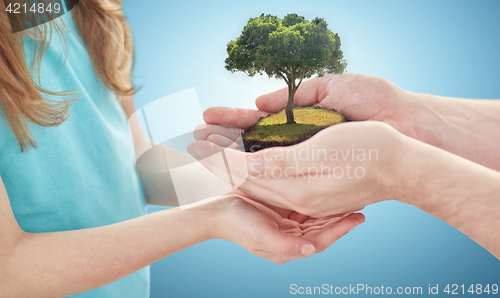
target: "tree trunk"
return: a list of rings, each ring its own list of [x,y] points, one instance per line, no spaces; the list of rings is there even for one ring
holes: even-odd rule
[[[285,111],[287,119],[287,124],[295,124],[293,112],[293,101],[295,93],[296,90],[295,90],[294,86],[290,85],[288,89],[288,100],[287,105]]]

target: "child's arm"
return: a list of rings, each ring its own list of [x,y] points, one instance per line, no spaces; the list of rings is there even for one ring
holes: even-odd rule
[[[202,205],[185,210],[174,208],[111,225],[81,230],[43,233],[28,233],[23,231],[16,221],[3,182],[0,177],[0,297],[61,297],[97,288],[124,277],[158,260],[183,249],[209,239],[216,238],[228,240],[240,245],[252,253],[277,263],[282,263],[307,256],[323,250],[364,220],[363,214],[353,214],[327,227],[318,227],[321,231],[315,233],[313,239],[289,235],[280,230],[278,222],[250,204],[234,197],[226,197],[210,201]]]

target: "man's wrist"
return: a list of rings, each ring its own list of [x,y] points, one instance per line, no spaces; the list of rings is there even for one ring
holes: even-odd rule
[[[500,102],[493,100],[480,100],[453,98],[424,94],[420,94],[406,91],[405,95],[408,108],[406,112],[402,112],[403,117],[399,121],[408,133],[401,131],[406,135],[423,142],[442,149],[493,169],[500,170],[500,161],[495,153],[500,145],[500,138],[495,130],[500,124],[498,117],[500,110]]]
[[[412,139],[408,138],[404,149],[406,153],[402,165],[402,170],[406,172],[400,184],[398,200],[404,203],[410,204],[449,223],[458,228],[462,221],[467,220],[470,210],[475,204],[475,200],[482,197],[488,197],[493,193],[500,192],[500,187],[490,181],[500,178],[500,174],[455,155]]]
[[[400,151],[403,152],[399,166],[399,176],[400,181],[396,184],[398,188],[396,191],[398,201],[413,205],[427,212],[431,211],[435,200],[436,190],[439,184],[444,187],[445,182],[448,177],[442,177],[448,173],[449,165],[445,163],[442,157],[441,150],[406,136]]]
[[[403,119],[399,119],[404,129],[403,133],[410,137],[425,143],[435,145],[437,140],[436,128],[439,124],[440,116],[436,110],[432,106],[442,104],[436,99],[431,106],[430,102],[433,99],[427,98],[431,95],[417,93],[409,91],[403,90],[403,94],[405,105],[402,109],[406,110],[401,113]]]
[[[418,148],[412,153],[420,153],[407,160],[407,180],[401,186],[407,189],[405,195],[400,197],[400,201],[413,205],[430,214],[441,219],[462,232],[499,258],[500,250],[497,243],[500,220],[497,215],[500,205],[500,173],[455,155],[422,143],[422,148]]]

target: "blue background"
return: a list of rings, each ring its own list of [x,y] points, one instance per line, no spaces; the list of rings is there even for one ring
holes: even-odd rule
[[[124,10],[135,36],[136,54],[135,83],[143,87],[136,96],[136,108],[169,94],[195,86],[203,109],[213,106],[224,106],[253,108],[256,96],[285,86],[283,82],[265,77],[250,78],[240,72],[232,74],[224,69],[226,43],[237,37],[248,20],[264,12],[282,17],[288,13],[297,13],[309,19],[318,16],[327,20],[330,29],[340,35],[348,71],[385,77],[404,89],[447,96],[473,98],[500,98],[500,33],[500,1],[238,1],[125,1]],[[440,284],[440,291],[445,284],[500,283],[500,261],[467,237],[444,222],[411,206],[395,202],[384,202],[365,208],[366,222],[324,252],[309,258],[281,265],[276,265],[254,256],[235,244],[217,240],[208,241],[175,254],[151,265],[152,297],[288,297],[290,284],[302,286],[320,286],[325,283],[337,286],[366,283],[370,286],[422,286],[426,294],[428,284]],[[149,206],[149,212],[162,208]]]

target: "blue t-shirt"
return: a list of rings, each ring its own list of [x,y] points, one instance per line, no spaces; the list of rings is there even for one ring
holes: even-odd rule
[[[70,117],[59,127],[43,127],[31,124],[30,128],[37,143],[37,147],[28,149],[22,152],[14,134],[0,111],[0,173],[6,188],[15,217],[23,230],[31,233],[77,230],[107,225],[131,219],[145,214],[145,198],[140,180],[134,165],[133,153],[126,116],[115,96],[101,81],[95,71],[85,45],[78,32],[72,19],[71,12],[62,16],[67,30],[62,38],[57,33],[53,33],[50,45],[42,59],[40,77],[42,87],[47,90],[72,92],[79,91],[80,98],[70,107]],[[145,268],[120,280],[100,288],[76,295],[76,297],[149,297],[149,268]],[[25,38],[25,46],[28,63],[32,56],[35,41]],[[55,100],[64,100],[56,96],[45,96]]]

